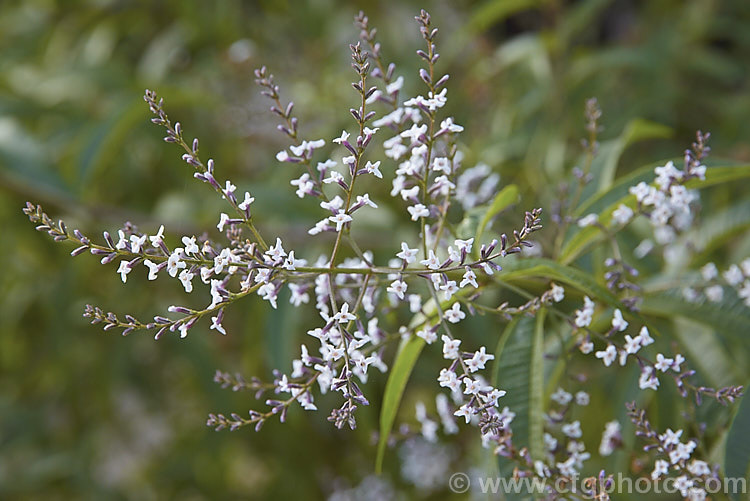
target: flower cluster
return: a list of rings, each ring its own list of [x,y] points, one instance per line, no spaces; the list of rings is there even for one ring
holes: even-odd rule
[[[522,444],[512,431],[517,409],[503,403],[508,390],[500,366],[497,379],[486,374],[501,356],[487,351],[490,344],[462,337],[473,315],[493,314],[503,319],[540,315],[542,331],[547,311],[560,320],[561,357],[592,355],[607,367],[635,362],[640,369],[639,388],[656,391],[666,377],[674,381],[680,395],[731,403],[743,393],[740,385],[716,389],[694,384],[684,356],[662,348],[655,327],[637,313],[641,294],[637,270],[624,261],[613,233],[642,215],[650,220],[657,243],[667,245],[692,222],[697,194],[687,188],[688,181],[705,179],[708,134],[699,133],[680,170],[671,161],[655,169],[655,184],[640,183],[629,190],[636,200],[616,206],[608,222],[596,214],[572,217],[590,175],[601,113],[595,100],[587,102],[586,166],[574,171],[578,185],[570,203],[553,210],[559,249],[569,229],[597,227],[610,239],[614,255],[605,259],[601,290],[610,296],[597,298],[570,268],[558,267],[530,290],[505,282],[503,266],[524,264],[523,250],[542,253],[529,239],[541,226],[541,207],[525,212],[520,228],[485,239],[483,231],[495,210],[476,232],[456,222],[493,198],[501,178],[483,163],[465,169],[459,139],[465,129],[445,114],[449,76],[438,71],[437,32],[427,11],[416,17],[424,48],[417,51],[421,66],[417,75],[425,90],[412,97],[402,96],[405,79],[384,56],[366,15],[355,17],[361,40],[350,46],[355,100],[348,113],[353,121],[337,135],[304,138],[292,102],[284,102],[272,75],[265,66],[255,71],[256,81],[280,121],[277,127],[288,142],[274,157],[288,173],[289,185],[317,220],[304,237],[326,249],[314,255],[304,243],[292,248],[285,236],[259,224],[253,202],[264,194],[242,190],[231,180],[222,178],[216,162],[201,155],[198,139],[189,140],[181,124],[170,119],[161,98],[148,89],[143,97],[168,143],[176,145],[196,180],[218,194],[225,208],[215,216],[217,235],[170,235],[163,225],[143,231],[130,222],[96,240],[49,217],[40,206],[29,203],[23,210],[34,224],[56,240],[74,242],[73,256],[93,254],[105,265],[113,264],[123,284],[136,272],[150,280],[176,280],[189,299],[146,321],[87,305],[83,315],[106,330],[151,332],[156,339],[173,334],[182,338],[199,331],[231,335],[223,321],[233,305],[253,295],[277,309],[281,300],[311,312],[313,320],[296,336],[299,356],[284,370],[276,368],[270,380],[217,371],[213,380],[223,387],[252,392],[266,407],[244,413],[210,413],[207,424],[216,429],[261,428],[271,417],[284,421],[294,404],[309,412],[318,410],[317,396],[330,393],[338,398],[327,419],[339,428],[356,428],[358,408],[369,405],[368,379],[373,370],[388,374],[393,344],[417,345],[445,362],[434,374],[441,389],[435,399],[436,416],[421,402],[415,407],[420,437],[404,432],[410,450],[433,450],[440,431],[447,435],[459,433],[461,424],[478,428],[483,446],[516,463],[515,475],[570,479],[580,473],[589,459],[579,414],[592,400],[584,389],[571,393],[560,387],[550,395],[536,445]],[[652,479],[677,472],[683,496],[701,500],[700,484],[716,472],[694,456],[696,441],[680,442],[681,431],[656,434],[641,411],[631,407],[630,416],[658,456]],[[414,230],[411,236],[388,242],[386,256],[361,247],[351,232],[369,215],[386,206],[398,208],[403,225]],[[720,272],[712,262],[702,268],[703,293],[711,302],[721,302],[726,284],[750,307],[750,260]],[[608,456],[623,443],[619,421],[606,424],[599,448],[599,456]],[[440,478],[410,468],[409,479]],[[513,294],[498,300],[492,286],[503,287]],[[211,299],[195,306],[198,289],[207,292]],[[543,341],[538,359],[555,357]],[[553,260],[538,258],[538,268],[549,270]],[[647,254],[645,242],[635,249],[636,257]]]

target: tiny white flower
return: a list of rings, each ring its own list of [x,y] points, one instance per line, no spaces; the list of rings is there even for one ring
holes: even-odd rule
[[[155,263],[148,259],[144,259],[144,265],[146,265],[149,269],[148,280],[154,280],[157,278],[157,274],[159,270],[159,265]]]
[[[456,301],[451,308],[445,312],[445,317],[448,322],[453,323],[457,323],[465,318],[466,314],[460,309],[460,304]]]
[[[465,267],[466,270],[459,285],[459,287],[463,288],[467,285],[471,285],[475,288],[478,288],[478,284],[476,280],[476,275],[469,267]]]
[[[654,367],[658,370],[663,372],[667,372],[671,367],[674,361],[673,359],[664,357],[664,354],[658,353],[656,357],[657,361]]]
[[[444,300],[450,300],[453,295],[458,291],[458,288],[455,281],[449,280],[445,284],[440,286],[440,289],[444,291]]]
[[[570,438],[579,438],[583,435],[580,426],[580,421],[575,421],[569,424],[565,424],[561,427],[563,434]]]
[[[357,317],[353,314],[349,313],[349,304],[345,302],[341,306],[339,311],[334,315],[333,319],[341,323],[345,323],[352,320],[356,320]]]
[[[416,221],[420,218],[428,217],[430,213],[426,206],[420,203],[413,206],[408,207],[407,210],[411,216],[411,221]]]
[[[225,225],[229,222],[229,216],[225,213],[221,213],[220,216],[220,221],[217,225],[217,229],[221,232],[225,231],[224,230]]]
[[[617,350],[615,346],[610,343],[605,350],[601,351],[597,351],[595,354],[596,358],[600,358],[606,366],[610,366],[617,356]]]
[[[463,404],[458,410],[454,412],[454,415],[458,417],[465,417],[465,422],[468,424],[471,420],[472,415],[473,413],[472,408],[467,404]]]
[[[340,136],[339,137],[332,140],[333,143],[341,144],[345,141],[347,141],[350,135],[349,133],[344,130],[342,130],[342,132]]]
[[[439,260],[434,251],[431,248],[429,251],[428,258],[420,261],[420,263],[430,269],[435,270],[439,269],[441,264],[440,260]]]
[[[238,206],[242,211],[247,210],[250,205],[255,201],[255,198],[250,196],[250,192],[245,192],[244,196],[244,200],[238,204]]]
[[[648,328],[645,326],[643,326],[637,338],[638,338],[641,345],[642,346],[647,346],[653,343],[654,342],[653,338],[651,338]]]
[[[226,332],[221,323],[218,316],[214,316],[216,317],[211,317],[212,323],[210,327],[210,329],[215,330],[223,335],[226,335]]]
[[[575,395],[575,399],[577,404],[583,406],[587,406],[590,402],[590,398],[589,394],[583,391],[578,391]]]
[[[572,400],[573,396],[569,393],[565,391],[561,388],[559,388],[549,397],[554,401],[561,405],[566,405]]]
[[[628,335],[625,335],[625,351],[629,354],[636,354],[640,350],[641,346],[641,339],[639,335],[634,338]]]
[[[141,252],[141,250],[147,239],[147,235],[143,235],[139,237],[135,235],[131,235],[130,238],[132,252],[137,254]]]
[[[164,229],[165,231],[164,225],[161,225],[156,235],[152,236],[149,237],[150,240],[153,247],[159,247],[160,242],[164,241],[163,240]]]
[[[122,282],[125,283],[127,282],[127,275],[132,271],[129,265],[129,262],[124,260],[120,262],[119,267],[117,271],[120,274]]]
[[[179,270],[186,268],[186,263],[180,259],[180,254],[181,248],[179,248],[174,250],[172,254],[169,257],[167,263],[167,269],[170,276],[175,277],[177,276]]]
[[[379,167],[381,162],[377,161],[374,163],[367,161],[366,166],[365,164],[365,169],[368,173],[372,174],[376,177],[382,179],[383,177],[382,173],[380,172]]]
[[[336,231],[341,232],[343,225],[348,222],[352,221],[353,218],[349,215],[342,209],[337,212],[337,214],[328,218],[331,222],[336,224]]]
[[[418,249],[409,249],[407,242],[402,242],[401,247],[402,251],[396,254],[396,256],[403,260],[408,264],[410,264],[416,261],[416,256],[418,252]]]
[[[622,225],[628,223],[634,214],[633,210],[625,204],[620,204],[615,210],[612,214],[613,220],[617,223]]]
[[[378,208],[377,204],[376,204],[370,199],[369,194],[365,193],[363,196],[357,195],[356,200],[357,200],[357,204],[360,204],[367,205],[373,208]]]
[[[424,328],[416,332],[416,335],[421,338],[424,339],[427,344],[431,344],[437,340],[437,334],[433,330],[428,328]]]
[[[550,290],[553,301],[557,303],[561,302],[564,298],[564,288],[558,285],[553,283],[551,288]]]
[[[614,316],[612,322],[612,327],[618,331],[621,332],[625,330],[628,327],[629,323],[625,321],[620,310],[621,309],[615,309]]]
[[[585,216],[580,219],[579,220],[577,224],[581,228],[593,225],[594,224],[598,221],[598,215],[594,213]]]
[[[187,236],[183,236],[182,241],[185,246],[185,252],[189,254],[197,255],[200,251],[200,250],[196,243],[196,237],[192,237],[188,238]]]
[[[443,355],[445,359],[457,359],[459,355],[459,347],[461,343],[461,340],[449,338],[447,335],[443,335],[441,338],[443,342]]]
[[[192,281],[194,274],[189,272],[189,270],[185,269],[179,275],[179,279],[183,286],[186,293],[191,293],[193,289]]]
[[[387,293],[388,292],[395,294],[399,299],[404,300],[404,294],[407,289],[407,285],[404,281],[400,280],[394,280],[387,289]]]

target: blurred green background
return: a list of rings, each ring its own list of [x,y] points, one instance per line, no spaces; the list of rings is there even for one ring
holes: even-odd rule
[[[262,405],[251,396],[221,389],[211,381],[216,369],[268,377],[275,366],[287,371],[309,324],[309,310],[294,311],[282,301],[277,311],[253,298],[228,312],[226,339],[202,324],[184,341],[135,334],[124,338],[89,325],[80,317],[85,303],[146,318],[186,299],[175,281],[150,282],[135,272],[124,286],[112,266],[102,267],[91,255],[70,259],[68,245],[56,245],[30,225],[20,210],[27,200],[43,204],[48,213],[93,236],[105,228],[114,233],[127,219],[151,234],[163,223],[172,235],[198,234],[215,226],[222,202],[194,180],[176,149],[164,143],[141,98],[145,87],[159,91],[172,119],[181,121],[188,137],[200,137],[203,156],[215,158],[220,176],[254,192],[260,227],[297,249],[318,214],[288,188],[288,180],[298,175],[272,158],[286,144],[253,81],[252,70],[265,63],[276,76],[285,100],[294,99],[304,138],[335,137],[349,121],[347,110],[355,100],[347,45],[359,36],[351,19],[363,7],[378,31],[385,56],[407,80],[405,95],[421,92],[416,76],[420,39],[413,17],[424,6],[439,29],[440,68],[450,74],[448,111],[467,129],[462,139],[468,165],[482,161],[523,189],[523,209],[552,203],[556,187],[579,158],[585,99],[596,95],[604,112],[602,138],[613,139],[636,117],[666,126],[658,136],[627,149],[620,158],[619,173],[653,161],[678,156],[699,129],[712,131],[714,154],[738,161],[750,161],[750,4],[745,0],[647,1],[625,0],[521,0],[417,2],[249,1],[4,0],[0,7],[0,257],[4,265],[0,278],[0,499],[222,499],[321,498],[359,482],[373,470],[373,437],[384,377],[376,373],[368,386],[372,408],[361,411],[357,432],[338,431],[325,421],[325,410],[310,415],[294,408],[286,425],[271,422],[258,434],[248,430],[216,433],[203,426],[207,412],[242,412]],[[407,497],[443,497],[411,487],[392,452],[386,475]],[[386,258],[396,249],[377,234],[383,219],[361,229],[362,245]],[[433,369],[418,373],[413,391],[432,394]],[[396,225],[397,205],[380,215]],[[384,200],[386,187],[372,193]],[[413,400],[404,417],[412,420]],[[323,237],[320,250],[331,244]]]

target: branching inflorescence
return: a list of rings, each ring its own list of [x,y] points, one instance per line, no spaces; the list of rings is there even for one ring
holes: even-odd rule
[[[606,286],[617,295],[623,310],[614,309],[610,330],[600,333],[591,328],[598,304],[586,296],[583,307],[569,314],[556,306],[565,298],[565,289],[554,282],[540,296],[519,289],[525,304],[489,306],[479,298],[495,284],[503,259],[533,245],[529,236],[542,228],[540,207],[526,212],[520,228],[484,243],[457,233],[448,211],[455,206],[464,212],[488,197],[468,188],[478,183],[492,190],[498,181],[483,165],[464,170],[458,139],[464,128],[441,113],[447,101],[447,76],[438,71],[437,32],[425,10],[416,18],[425,47],[417,51],[423,65],[417,74],[425,87],[425,94],[402,100],[403,77],[383,57],[376,33],[362,13],[354,19],[362,41],[350,46],[356,99],[349,112],[355,123],[333,139],[302,139],[293,103],[283,103],[279,87],[265,66],[254,75],[290,143],[275,158],[289,167],[296,196],[320,206],[320,220],[308,231],[310,240],[323,232],[336,235],[329,252],[316,258],[284,246],[281,238],[256,225],[252,193],[239,194],[231,180],[219,180],[214,159],[201,159],[198,139],[187,140],[181,123],[170,121],[161,98],[151,90],[144,93],[155,124],[166,130],[165,142],[178,145],[195,178],[215,191],[227,204],[216,225],[225,242],[185,235],[172,248],[163,226],[151,235],[128,223],[115,236],[105,231],[100,243],[46,215],[40,206],[29,203],[24,210],[33,223],[59,241],[74,241],[73,256],[89,253],[100,257],[103,265],[118,261],[117,272],[125,283],[131,272],[146,272],[150,281],[166,274],[180,281],[186,293],[205,286],[210,290],[211,303],[202,307],[170,306],[170,316],[158,315],[146,321],[87,305],[84,315],[107,330],[152,332],[156,339],[173,332],[183,338],[202,321],[224,336],[224,311],[247,296],[258,295],[275,309],[283,290],[295,307],[313,303],[321,322],[310,327],[290,372],[275,371],[272,382],[217,371],[215,381],[224,387],[266,395],[266,408],[244,414],[209,414],[208,425],[218,430],[253,425],[257,431],[273,415],[283,421],[295,402],[307,410],[317,410],[313,393],[340,392],[342,402],[327,418],[339,428],[356,426],[356,409],[370,404],[363,388],[371,366],[385,373],[384,349],[388,343],[419,338],[428,346],[442,340],[442,356],[448,365],[434,375],[452,398],[440,393],[436,401],[438,419],[432,420],[421,403],[417,415],[424,438],[435,440],[439,420],[447,434],[457,432],[456,417],[479,426],[485,445],[518,463],[517,475],[573,477],[589,457],[581,440],[580,422],[564,422],[570,405],[588,406],[590,396],[582,390],[574,396],[560,388],[551,398],[561,407],[547,415],[544,455],[533,457],[523,444],[513,444],[513,410],[499,404],[506,391],[493,386],[480,374],[495,357],[485,346],[466,348],[454,328],[471,313],[494,313],[501,317],[534,316],[543,308],[570,325],[572,348],[601,359],[606,366],[634,359],[641,369],[640,388],[657,390],[660,375],[670,374],[681,393],[731,402],[741,394],[742,387],[712,389],[690,383],[694,370],[682,369],[683,355],[657,353],[654,362],[640,351],[654,342],[645,323],[634,337],[624,333],[630,324],[623,315],[637,314],[639,295],[635,269],[624,261],[612,235],[641,214],[654,224],[657,241],[666,243],[689,222],[694,194],[684,186],[691,180],[705,177],[706,135],[700,134],[681,171],[671,163],[656,169],[656,185],[641,183],[631,189],[637,205],[620,204],[605,220],[595,213],[575,219],[570,215],[559,216],[558,248],[570,223],[598,228],[611,243],[614,256],[607,260]],[[393,259],[377,265],[372,252],[361,249],[350,231],[361,213],[379,209],[367,188],[390,179],[390,193],[414,228],[414,240],[393,243]],[[599,111],[595,100],[587,104],[587,165],[577,173],[578,185],[568,208],[574,209],[589,178],[590,161],[596,153]],[[670,446],[650,429],[643,415],[630,411],[660,454],[672,454]],[[619,422],[609,423],[599,453],[606,455],[621,444]],[[381,313],[408,309],[414,320],[401,326]],[[716,270],[703,269],[707,280],[718,277]],[[740,284],[744,278],[725,275],[730,283]],[[375,138],[382,139],[382,150],[376,148]]]

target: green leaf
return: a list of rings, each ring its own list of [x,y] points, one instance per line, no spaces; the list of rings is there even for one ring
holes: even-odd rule
[[[387,443],[400,403],[406,384],[410,377],[413,368],[425,344],[422,338],[414,336],[406,341],[402,341],[390,372],[384,392],[382,408],[380,414],[380,433],[376,461],[376,472],[381,473]]]
[[[739,403],[739,407],[730,428],[726,444],[725,463],[724,468],[725,474],[727,479],[746,479],[750,478],[750,400],[745,395]],[[738,492],[730,492],[730,496],[736,500],[741,499],[741,494]]]
[[[503,272],[497,276],[498,280],[508,282],[531,277],[538,277],[562,282],[592,297],[606,302],[612,307],[623,308],[617,297],[599,283],[588,273],[572,267],[560,264],[552,260],[544,258],[524,258],[522,259],[509,260],[503,263]]]
[[[750,227],[750,201],[741,201],[721,211],[706,215],[701,225],[695,227],[681,237],[676,245],[691,245],[697,253],[692,260],[693,265],[702,265],[708,261],[713,251],[719,248],[733,237]]]
[[[749,344],[750,340],[746,335],[747,327],[750,323],[750,310],[734,295],[727,294],[723,301],[716,303],[706,301],[694,303],[689,303],[685,301],[679,289],[671,289],[664,292],[645,294],[641,309],[641,313],[667,318],[682,317],[713,328],[721,336],[734,339]]]
[[[598,179],[598,191],[606,190],[610,188],[614,182],[619,161],[625,150],[631,145],[644,140],[659,138],[669,138],[672,134],[672,129],[664,125],[642,119],[636,118],[629,122],[619,137],[613,140],[603,143],[591,170],[596,170]]]
[[[498,214],[513,204],[517,203],[519,198],[519,191],[517,185],[511,184],[502,189],[496,196],[484,214],[478,225],[475,236],[475,247],[478,256],[478,250],[481,238],[488,223]]]
[[[543,308],[536,317],[517,317],[511,321],[500,338],[495,353],[495,361],[492,372],[492,380],[495,386],[506,391],[506,396],[501,399],[501,406],[507,406],[516,414],[512,426],[515,443],[519,446],[528,446],[533,458],[541,458],[544,452],[543,437],[544,368],[543,349],[543,329],[545,312]],[[501,470],[503,475],[508,476],[513,465],[506,460],[501,460]]]

